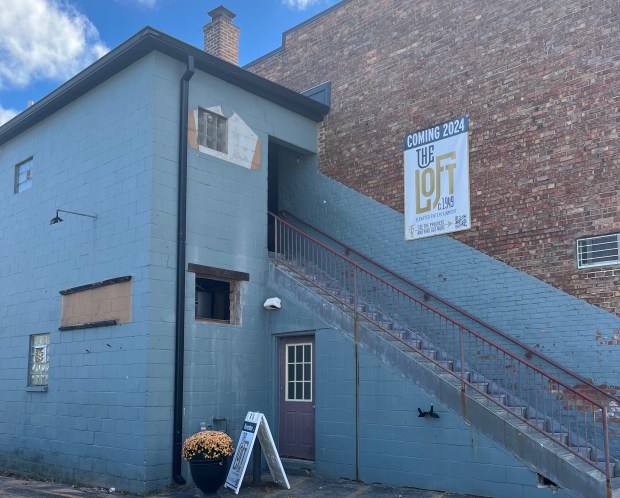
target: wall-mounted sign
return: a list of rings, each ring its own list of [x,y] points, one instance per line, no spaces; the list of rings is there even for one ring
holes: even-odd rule
[[[403,140],[404,152],[405,241],[463,230],[471,228],[470,211],[468,157],[468,136],[469,116],[467,115],[438,125],[406,135]]]
[[[266,459],[273,479],[276,483],[285,488],[290,490],[290,486],[279,456],[265,416],[259,412],[248,412],[245,419],[243,429],[240,436],[229,472],[225,483],[225,487],[232,489],[237,495],[241,486],[257,435]]]

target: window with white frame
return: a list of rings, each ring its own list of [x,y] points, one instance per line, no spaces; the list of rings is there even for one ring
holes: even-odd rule
[[[312,402],[312,343],[305,344],[295,344],[287,345],[286,354],[286,386],[286,401],[299,401]]]
[[[24,191],[29,189],[32,185],[32,173],[33,159],[32,157],[20,163],[15,166],[15,172],[14,193],[16,194]]]
[[[199,145],[227,154],[227,119],[219,114],[203,109],[199,109],[198,116],[198,141]]]
[[[576,251],[578,268],[584,268],[608,265],[620,264],[620,233],[578,239]]]
[[[28,387],[41,386],[48,386],[49,353],[50,333],[30,335],[29,373],[28,382]]]

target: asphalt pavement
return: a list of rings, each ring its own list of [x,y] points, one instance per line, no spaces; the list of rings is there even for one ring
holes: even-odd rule
[[[232,490],[225,488],[220,489],[217,496],[223,498],[238,496],[246,498],[290,498],[313,497],[358,498],[481,498],[471,495],[447,493],[409,488],[398,488],[374,484],[366,484],[343,479],[325,479],[313,476],[296,475],[288,476],[291,489],[285,489],[272,482],[270,474],[263,474],[261,484],[253,484],[252,478],[246,478],[237,496]],[[66,498],[109,498],[113,497],[126,498],[137,496],[113,489],[92,488],[74,485],[28,479],[13,475],[0,475],[0,497],[43,498],[61,497]],[[156,494],[149,494],[148,498],[199,498],[205,495],[192,486],[186,485],[168,489]]]

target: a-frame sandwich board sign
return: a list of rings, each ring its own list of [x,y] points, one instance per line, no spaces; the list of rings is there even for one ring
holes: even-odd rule
[[[253,447],[257,436],[269,467],[273,480],[279,485],[287,489],[291,488],[280,459],[268,424],[264,414],[257,412],[248,412],[245,419],[243,429],[240,436],[229,472],[226,480],[225,487],[232,489],[237,495],[241,486]]]

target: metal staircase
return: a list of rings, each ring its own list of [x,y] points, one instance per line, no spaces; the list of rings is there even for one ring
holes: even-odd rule
[[[272,214],[275,224],[275,248],[269,279],[275,286],[378,357],[385,363],[419,386],[474,427],[506,448],[536,472],[580,498],[620,498],[620,466],[611,455],[620,453],[620,441],[610,438],[607,412],[609,406],[620,406],[620,400],[517,341],[376,263],[324,233],[307,225],[305,233],[290,221],[301,221],[289,215],[286,219]]]

